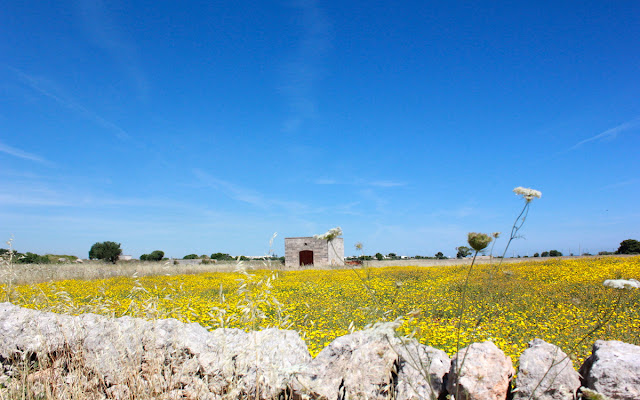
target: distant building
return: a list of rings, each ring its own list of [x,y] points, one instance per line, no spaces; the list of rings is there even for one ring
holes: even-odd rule
[[[294,237],[292,238],[285,238],[285,266],[290,267],[296,267],[306,265],[344,265],[344,239],[339,237],[329,241],[312,237]]]

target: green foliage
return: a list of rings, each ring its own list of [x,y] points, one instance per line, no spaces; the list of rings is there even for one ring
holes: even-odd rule
[[[155,250],[149,255],[148,260],[151,261],[160,261],[162,260],[164,256],[164,252],[160,250]]]
[[[601,251],[597,253],[599,254],[597,255],[612,255],[616,253],[612,252],[606,251]]]
[[[559,252],[561,251],[554,250],[550,250],[549,252],[549,256],[554,257],[558,257],[563,256],[563,253]]]
[[[438,259],[447,259],[447,258],[442,252],[438,252],[435,254],[435,258]]]
[[[466,257],[470,255],[471,254],[471,250],[469,247],[463,246],[461,246],[456,248],[457,251],[456,258],[461,259]]]
[[[73,262],[78,259],[78,257],[70,255],[45,254],[47,255],[44,255],[48,258],[51,263],[59,263],[62,258],[66,259],[66,262]]]
[[[357,258],[359,260],[371,260],[374,258],[371,256],[366,255],[362,255]]]
[[[227,253],[223,253],[217,252],[219,253],[215,253],[211,254],[211,259],[213,259],[222,261],[233,260],[234,258],[228,254]]]
[[[541,253],[541,257],[549,257],[550,253],[547,251],[545,251]]]
[[[637,240],[632,239],[628,239],[621,242],[619,247],[616,253],[619,254],[640,254],[640,242]]]
[[[89,252],[89,258],[93,260],[93,259],[97,259],[111,262],[115,264],[122,252],[121,245],[122,244],[110,241],[107,241],[99,243],[95,243],[91,248]]]
[[[45,256],[41,256],[37,254],[29,252],[25,253],[27,254],[22,255],[17,258],[16,262],[22,264],[46,264],[50,263],[49,257]]]
[[[164,256],[164,252],[160,250],[156,250],[149,254],[144,254],[140,256],[140,260],[143,261],[160,261],[162,260]]]
[[[375,258],[380,261],[381,260],[383,260],[384,256],[382,254],[378,252],[378,253],[375,254]]]
[[[540,257],[540,254],[537,252],[533,254],[533,257]]]
[[[200,257],[196,254],[191,254],[184,256],[183,259],[197,259]]]

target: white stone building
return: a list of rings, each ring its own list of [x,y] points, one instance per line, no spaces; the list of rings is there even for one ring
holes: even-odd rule
[[[329,241],[312,237],[295,237],[291,238],[285,238],[285,266],[290,267],[297,267],[305,265],[314,265],[318,266],[333,265],[344,265],[344,239],[339,237]]]

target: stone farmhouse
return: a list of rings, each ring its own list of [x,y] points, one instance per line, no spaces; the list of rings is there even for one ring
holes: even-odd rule
[[[297,267],[307,265],[314,265],[318,266],[331,265],[344,265],[344,239],[339,237],[329,241],[312,237],[294,237],[290,238],[285,238],[285,267]]]

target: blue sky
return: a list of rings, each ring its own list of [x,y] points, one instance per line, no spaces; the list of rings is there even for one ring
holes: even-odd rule
[[[492,2],[482,6],[463,2],[323,2],[319,1],[237,2],[143,2],[117,1],[6,2],[0,15],[0,233],[20,251],[74,254],[85,258],[92,243],[108,240],[122,243],[124,253],[136,256],[161,248],[168,256],[222,252],[254,256],[267,253],[272,233],[278,232],[273,251],[284,255],[284,237],[313,235],[341,225],[347,255],[355,254],[354,244],[361,241],[367,254],[432,255],[439,251],[453,257],[469,231],[508,232],[523,203],[511,190],[518,185],[540,190],[543,198],[535,200],[520,239],[513,243],[509,254],[525,254],[552,249],[568,252],[613,250],[626,238],[639,239],[640,123],[640,3],[636,1],[596,2]]]

